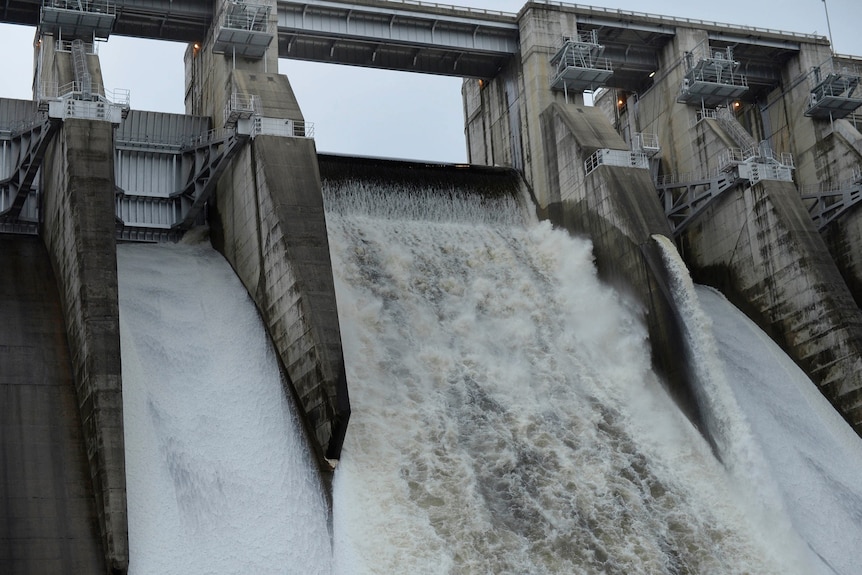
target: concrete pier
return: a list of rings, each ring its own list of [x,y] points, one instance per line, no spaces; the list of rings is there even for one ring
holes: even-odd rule
[[[551,90],[551,60],[563,37],[577,36],[577,15],[560,7],[530,4],[519,15],[521,53],[494,79],[485,83],[466,79],[463,85],[468,151],[471,162],[507,165],[520,169],[533,190],[539,215],[574,234],[591,237],[601,278],[633,297],[642,307],[649,327],[654,365],[667,379],[677,398],[692,420],[699,422],[698,408],[694,399],[680,326],[666,281],[664,265],[651,236],[655,234],[672,236],[647,170],[602,166],[588,175],[583,164],[596,151],[604,148],[627,152],[629,146],[597,108],[583,106],[583,94]]]
[[[330,472],[339,455],[350,413],[334,287],[314,140],[290,134],[286,136],[257,135],[236,155],[218,183],[211,219],[214,246],[224,254],[255,301],[277,350],[292,392],[297,397],[323,470]],[[211,116],[217,129],[230,117],[231,106],[239,100],[252,102],[256,117],[304,127],[304,119],[286,77],[277,73],[277,42],[271,43],[261,57],[237,57],[235,47],[218,54],[213,52],[217,34],[215,28],[200,49],[190,47],[186,54],[187,113]],[[230,4],[217,3],[217,15]],[[269,18],[274,23],[274,3]]]
[[[104,555],[110,573],[123,574],[128,569],[128,535],[125,480],[121,363],[120,359],[114,207],[113,128],[109,122],[68,118],[49,148],[43,166],[43,216],[42,234],[58,282],[78,402]],[[42,68],[44,78],[56,77],[62,79],[71,77],[71,55],[56,52],[49,68]],[[90,70],[100,86],[96,56],[90,56]]]
[[[654,365],[667,379],[679,403],[693,421],[699,424],[701,420],[692,385],[688,355],[662,257],[651,237],[656,234],[672,237],[669,224],[657,200],[648,171],[636,168],[603,165],[586,175],[583,162],[599,149],[614,149],[627,152],[625,143],[596,108],[565,106],[555,103],[549,106],[541,116],[547,172],[546,204],[540,206],[540,215],[573,234],[591,238],[599,276],[632,297],[644,307],[644,318],[648,325]]]

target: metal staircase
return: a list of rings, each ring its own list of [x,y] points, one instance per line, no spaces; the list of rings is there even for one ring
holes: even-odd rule
[[[655,184],[661,202],[675,235],[679,235],[714,201],[723,193],[738,186],[751,186],[763,180],[782,181],[793,181],[792,172],[795,168],[792,156],[788,154],[776,154],[765,141],[758,144],[737,120],[729,110],[721,109],[702,116],[716,119],[727,135],[742,147],[725,149],[717,157],[717,166],[711,173],[661,176],[657,178]]]
[[[92,99],[92,78],[88,69],[87,62],[87,56],[85,50],[83,40],[77,39],[71,43],[71,50],[75,79],[76,83],[80,88],[81,95],[83,99],[88,100]]]

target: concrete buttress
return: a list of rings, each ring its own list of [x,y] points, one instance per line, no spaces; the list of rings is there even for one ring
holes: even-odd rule
[[[277,73],[277,42],[273,41],[261,59],[236,56],[234,51],[214,53],[214,29],[202,46],[186,50],[186,112],[213,117],[215,128],[222,128],[233,100],[254,102],[254,115],[261,123],[298,126],[292,134],[270,135],[255,131],[247,145],[233,159],[219,181],[209,218],[214,246],[224,254],[253,298],[276,347],[290,391],[295,395],[313,441],[321,468],[328,471],[339,457],[350,411],[322,194],[314,141],[304,136],[304,119],[286,76]],[[216,2],[216,15],[230,6]],[[273,23],[277,12],[273,9],[269,16]]]
[[[111,574],[126,574],[129,559],[124,446],[123,415],[115,229],[113,145],[113,127],[109,122],[69,118],[49,147],[43,167],[43,237],[58,282],[70,351],[78,404],[107,568]],[[42,67],[43,78],[52,72],[59,79],[71,77],[71,55],[52,52],[52,68]],[[89,65],[95,86],[101,85],[97,56],[91,55]]]

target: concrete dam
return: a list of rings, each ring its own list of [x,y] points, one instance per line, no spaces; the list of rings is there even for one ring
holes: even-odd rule
[[[233,556],[226,531],[196,548],[199,537],[223,519],[220,500],[260,520],[246,493],[303,493],[295,507],[263,506],[315,528],[296,530],[297,545],[316,549],[302,573],[446,572],[845,573],[855,561],[851,540],[862,497],[852,478],[862,467],[862,334],[859,201],[862,196],[862,57],[835,55],[824,37],[606,10],[548,1],[528,1],[518,14],[385,0],[245,2],[11,2],[2,21],[37,26],[33,100],[0,99],[0,305],[0,381],[2,385],[3,529],[0,567],[13,574],[191,572],[197,569],[265,569],[300,558],[271,552],[265,534],[241,529],[265,566]],[[279,57],[460,77],[469,163],[458,166],[320,154],[287,77],[276,72]],[[113,34],[186,42],[186,115],[130,110],[128,94],[106,92],[94,43]],[[768,388],[776,406],[792,393],[811,408],[781,407],[806,429],[777,449],[755,446],[754,436],[786,436],[745,411]],[[284,452],[239,467],[273,465],[272,488],[250,489],[259,479],[218,467],[231,452],[247,454],[281,434],[295,434],[300,455]],[[195,372],[248,341],[267,352],[241,371],[266,384],[232,396],[244,378],[237,374],[220,389],[205,387],[241,362],[236,357],[210,379]],[[241,295],[212,288],[233,276],[257,325],[225,313]],[[781,355],[787,383],[766,383],[771,369],[755,374],[760,357]],[[725,358],[741,328],[769,335]],[[256,423],[233,429],[214,407],[226,404]],[[835,530],[806,528],[807,511],[830,514]],[[788,486],[781,479],[794,465],[818,488]],[[201,281],[180,280],[183,270],[199,260]],[[201,456],[214,442],[237,447]],[[732,485],[756,489],[738,502]],[[231,443],[260,421],[260,434]],[[154,502],[160,491],[176,490],[174,500]],[[796,464],[775,454],[800,449]],[[833,459],[812,464],[819,447]],[[732,362],[762,345],[746,364]],[[702,321],[711,312],[716,335]]]

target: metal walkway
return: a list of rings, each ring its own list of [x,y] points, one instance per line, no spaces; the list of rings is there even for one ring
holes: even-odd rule
[[[744,150],[737,148],[726,149],[719,161],[719,166],[713,173],[704,175],[660,176],[655,183],[658,194],[675,236],[680,234],[716,200],[726,191],[742,186],[752,186],[761,181],[767,180],[780,181],[792,181],[793,160],[789,154],[775,155],[765,144],[757,148]]]

